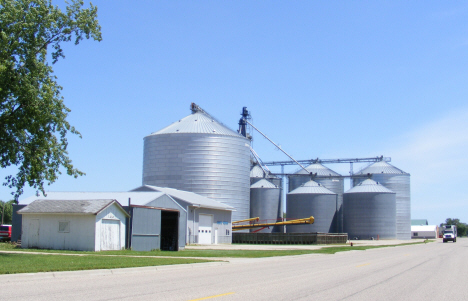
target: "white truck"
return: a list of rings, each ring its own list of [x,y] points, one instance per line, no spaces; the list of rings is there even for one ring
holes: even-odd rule
[[[456,242],[457,234],[457,229],[455,225],[445,225],[444,228],[443,238],[443,242],[445,243],[448,241]]]

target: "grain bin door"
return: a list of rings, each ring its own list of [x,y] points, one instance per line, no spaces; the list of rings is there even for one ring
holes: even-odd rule
[[[120,250],[121,245],[120,242],[120,220],[112,220],[102,219],[101,224],[101,250]]]
[[[211,215],[199,214],[199,226],[198,230],[199,240],[199,244],[212,244],[212,236],[213,220],[213,216]]]
[[[132,231],[131,246],[132,250],[142,251],[160,250],[161,230],[161,210],[155,209],[145,208],[141,208],[133,207],[132,227]]]

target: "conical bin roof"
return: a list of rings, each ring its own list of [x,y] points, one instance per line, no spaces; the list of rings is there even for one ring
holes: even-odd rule
[[[260,188],[278,188],[277,186],[270,182],[264,179],[261,180],[255,183],[250,186],[251,189]]]
[[[345,194],[352,193],[396,193],[391,190],[387,188],[375,181],[371,179],[367,179],[362,182],[356,186],[345,192]]]
[[[407,174],[407,173],[396,167],[384,161],[380,161],[374,163],[367,167],[354,174],[356,175],[375,174]]]
[[[320,163],[314,163],[306,167],[307,172],[309,173],[306,173],[304,169],[301,169],[294,174],[300,175],[303,174],[307,174],[313,173],[311,174],[317,174],[317,176],[341,176],[340,174],[326,167]]]
[[[335,193],[326,188],[320,184],[319,184],[312,180],[310,180],[297,188],[288,193],[288,195],[291,194],[335,194]]]
[[[151,134],[152,135],[184,133],[211,134],[233,136],[245,138],[241,135],[218,122],[212,117],[204,113],[200,112],[195,112],[168,126],[158,131]]]

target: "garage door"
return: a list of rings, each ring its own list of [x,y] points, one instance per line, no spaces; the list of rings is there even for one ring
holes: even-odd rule
[[[212,215],[199,214],[199,226],[198,230],[199,240],[199,244],[212,244],[212,228],[213,224],[212,220]]]
[[[120,220],[107,220],[103,219],[101,223],[101,250],[121,250],[120,235]]]

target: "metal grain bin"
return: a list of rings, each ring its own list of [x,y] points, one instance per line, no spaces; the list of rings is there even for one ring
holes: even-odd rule
[[[251,168],[250,173],[250,181],[251,185],[259,181],[264,178],[265,178],[265,173],[263,169],[258,165],[255,165]]]
[[[343,205],[344,211],[344,230],[348,235],[348,239],[396,239],[396,194],[380,184],[370,179],[368,179],[344,193],[344,201]]]
[[[319,163],[315,163],[306,167],[308,174],[302,169],[295,173],[296,174],[288,176],[289,184],[289,191],[292,191],[303,184],[312,179],[310,173],[317,174],[312,178],[315,182],[320,184],[338,195],[338,209],[337,232],[343,232],[343,213],[342,208],[344,188],[344,180],[340,174],[326,167]]]
[[[211,116],[202,112],[196,112],[144,138],[143,179],[143,184],[173,188],[193,192],[231,206],[236,209],[231,217],[234,221],[248,218],[250,211],[249,207],[250,183],[249,177],[250,167],[250,141],[242,136],[214,120]]]
[[[275,185],[265,179],[262,179],[250,186],[250,217],[259,217],[259,222],[264,223],[269,223],[276,222],[280,218],[281,194],[281,189]],[[270,227],[269,229],[264,229],[257,232],[264,233],[279,232],[279,227]],[[252,232],[257,229],[253,229]]]
[[[282,188],[282,179],[269,173],[269,171],[264,171],[259,165],[255,165],[251,168],[250,173],[250,183],[251,185],[261,180],[261,179],[265,179],[272,183],[280,188]]]
[[[411,209],[410,186],[410,174],[403,171],[384,161],[380,161],[372,164],[354,175],[364,175],[371,174],[373,180],[378,182],[387,188],[396,193],[396,223],[397,239],[406,240],[411,239]],[[362,181],[364,178],[356,178],[352,180],[355,185]]]
[[[332,233],[336,232],[337,224],[337,194],[314,181],[310,180],[310,181],[295,189],[287,194],[286,210],[287,220],[311,217],[312,215],[315,219],[314,224],[291,225],[287,225],[286,230],[287,233],[308,233],[315,232]]]

